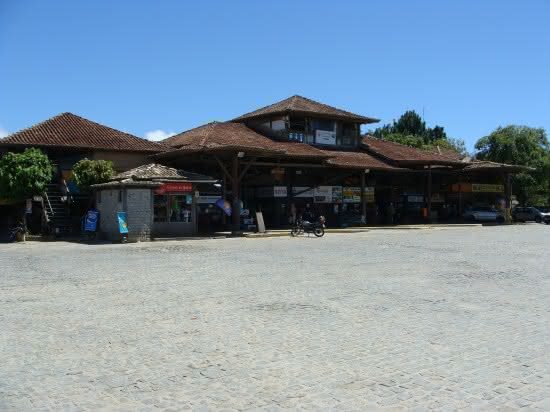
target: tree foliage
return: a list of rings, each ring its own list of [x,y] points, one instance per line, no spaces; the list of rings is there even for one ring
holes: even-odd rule
[[[460,139],[454,139],[447,136],[444,127],[436,125],[432,128],[428,127],[419,115],[414,111],[406,111],[398,120],[375,129],[372,133],[375,137],[386,140],[395,142],[420,149],[431,150],[437,149],[437,147],[453,150],[463,155],[467,154],[464,141]]]
[[[550,205],[550,144],[545,130],[541,128],[533,128],[525,126],[510,125],[505,127],[500,127],[493,131],[490,135],[480,138],[475,145],[476,152],[476,159],[527,166],[535,169],[515,175],[513,179],[513,190],[521,204],[544,205]]]
[[[0,198],[4,198],[12,200],[22,200],[29,197],[42,194],[45,190],[47,184],[51,181],[53,174],[53,167],[47,156],[41,150],[34,148],[29,148],[20,153],[7,152],[0,160]]]
[[[73,169],[73,173],[75,181],[81,191],[86,192],[90,192],[90,186],[96,184],[104,183],[110,180],[114,175],[114,171],[112,162],[103,160],[92,160],[85,158],[76,163]]]

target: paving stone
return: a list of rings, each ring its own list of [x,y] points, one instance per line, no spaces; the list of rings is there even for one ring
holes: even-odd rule
[[[207,240],[118,245],[86,245],[63,243],[0,244],[0,410],[275,410],[292,409],[323,410],[548,410],[550,380],[545,343],[549,341],[548,289],[550,256],[545,249],[549,227],[542,225],[419,231],[385,231],[298,239],[284,238]]]

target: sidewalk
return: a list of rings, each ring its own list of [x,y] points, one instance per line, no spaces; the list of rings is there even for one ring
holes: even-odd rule
[[[375,230],[417,230],[438,229],[449,228],[472,227],[482,227],[482,224],[418,224],[416,225],[367,226],[342,228],[329,228],[325,229],[326,233],[334,234],[363,233]],[[242,236],[249,238],[279,237],[290,236],[290,229],[284,229],[280,230],[270,230],[263,233],[257,233],[245,232]]]

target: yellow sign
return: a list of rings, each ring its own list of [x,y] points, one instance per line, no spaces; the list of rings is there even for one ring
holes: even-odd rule
[[[493,184],[482,184],[472,183],[472,192],[486,192],[503,193],[504,191],[504,187],[503,185]]]

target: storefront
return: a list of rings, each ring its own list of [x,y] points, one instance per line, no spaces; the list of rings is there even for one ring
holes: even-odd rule
[[[129,241],[145,241],[155,237],[168,237],[191,236],[198,233],[198,206],[201,198],[200,193],[215,184],[216,180],[206,176],[154,164],[150,164],[136,168],[118,175],[110,182],[93,186],[96,193],[96,206],[100,213],[99,233],[103,237],[110,240],[120,240],[125,235]],[[119,223],[121,218],[125,220],[128,233],[123,235],[120,230]]]

